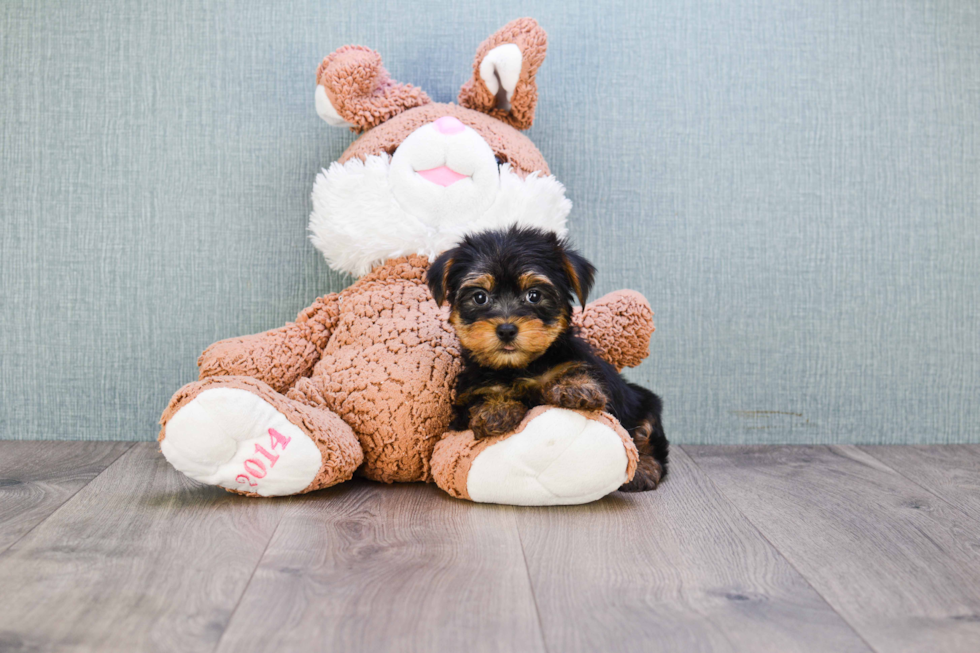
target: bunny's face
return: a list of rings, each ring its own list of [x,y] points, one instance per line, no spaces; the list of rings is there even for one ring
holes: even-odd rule
[[[531,125],[537,98],[535,74],[544,58],[545,34],[532,19],[519,19],[504,27],[479,47],[472,79],[460,90],[459,105],[433,103],[420,89],[390,80],[377,53],[360,46],[346,46],[325,58],[318,71],[315,99],[318,114],[332,126],[347,126],[362,134],[332,166],[318,177],[313,192],[314,209],[310,222],[313,243],[321,250],[332,267],[360,276],[388,258],[413,254],[435,256],[458,243],[467,233],[516,225],[537,227],[565,235],[565,220],[571,208],[562,185],[550,176],[547,164],[534,144],[518,130]]]

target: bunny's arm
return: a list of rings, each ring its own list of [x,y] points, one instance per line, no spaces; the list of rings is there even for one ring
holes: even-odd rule
[[[320,298],[301,312],[295,321],[279,328],[248,336],[225,339],[211,345],[203,352],[198,361],[200,379],[217,376],[246,376],[261,380],[279,392],[285,392],[301,377],[308,376],[319,359],[339,318],[338,294],[331,294]]]
[[[630,290],[620,290],[608,294],[588,304],[584,310],[576,308],[572,320],[574,325],[578,327],[580,336],[592,345],[598,355],[619,369],[638,366],[649,354],[650,338],[655,329],[653,321],[653,313],[648,302],[640,293]]]

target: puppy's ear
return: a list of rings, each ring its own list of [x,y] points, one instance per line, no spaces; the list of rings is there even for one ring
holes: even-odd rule
[[[562,252],[565,270],[572,288],[584,308],[594,282],[595,267],[576,251],[564,247]]]
[[[451,250],[438,256],[431,265],[426,273],[426,281],[432,295],[438,305],[442,306],[445,302],[449,293],[448,282],[449,273],[453,264],[453,251]]]

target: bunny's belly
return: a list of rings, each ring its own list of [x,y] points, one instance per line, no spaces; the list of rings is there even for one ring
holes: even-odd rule
[[[359,472],[371,479],[387,482],[431,480],[429,461],[433,448],[450,423],[452,414],[451,396],[460,367],[459,345],[441,310],[426,296],[420,301],[400,303],[395,310],[367,311],[340,326],[345,330],[334,337],[313,374],[326,406],[338,414],[353,430],[364,448],[365,460]]]

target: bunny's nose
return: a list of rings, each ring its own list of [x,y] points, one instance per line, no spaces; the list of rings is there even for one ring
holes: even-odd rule
[[[461,121],[451,116],[443,116],[435,121],[433,124],[440,133],[447,135],[451,135],[459,133],[463,131],[465,127]]]

